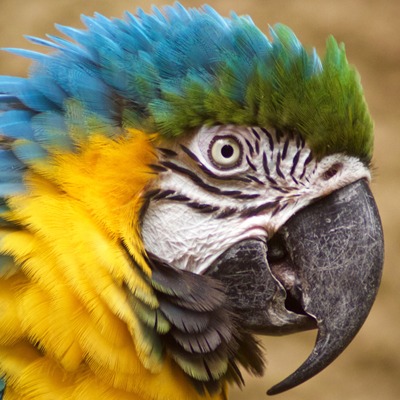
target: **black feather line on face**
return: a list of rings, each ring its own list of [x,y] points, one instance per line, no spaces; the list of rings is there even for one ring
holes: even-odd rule
[[[158,147],[157,150],[161,152],[164,156],[171,158],[171,157],[175,157],[179,154],[172,150],[171,149]]]
[[[255,176],[251,175],[246,175],[248,179],[249,178],[252,181],[260,185],[264,185],[264,182],[263,182]]]
[[[276,171],[279,177],[285,180],[285,176],[282,171],[280,167],[282,157],[280,152],[278,152],[276,164]]]
[[[247,163],[253,171],[257,172],[257,168],[255,166],[250,160],[250,159],[246,154],[246,159]]]
[[[167,170],[168,169],[158,164],[149,164],[148,166],[155,172],[159,173],[162,172],[166,172]]]
[[[303,165],[303,169],[301,174],[299,178],[301,180],[305,176],[307,169],[308,164],[312,161],[313,157],[313,155],[311,151],[310,150],[309,154],[305,160]]]
[[[254,149],[249,140],[245,139],[245,141],[249,149],[250,155],[251,156],[255,155],[254,154]]]
[[[247,218],[258,215],[259,214],[266,211],[267,210],[273,210],[279,207],[279,201],[270,201],[272,202],[267,202],[257,206],[248,208],[243,210],[240,214],[241,219],[242,218]]]
[[[251,133],[255,136],[256,140],[256,141],[260,141],[261,139],[260,135],[258,134],[257,130],[256,130],[253,128],[251,128]]]
[[[159,310],[171,326],[170,330],[159,337],[165,351],[182,369],[199,392],[213,394],[220,391],[224,382],[233,382],[240,386],[244,383],[238,367],[238,363],[251,373],[261,375],[264,370],[264,363],[260,346],[257,340],[250,334],[241,330],[240,316],[233,313],[222,284],[217,279],[204,275],[198,275],[191,272],[177,269],[163,262],[150,253],[148,262],[152,269],[151,284],[156,293],[159,303]]]
[[[282,153],[282,159],[283,161],[286,157],[289,145],[290,142],[292,138],[291,139],[291,135],[288,135],[288,136],[285,141]]]
[[[261,130],[267,137],[268,138],[270,151],[273,152],[274,150],[274,141],[271,134],[267,129],[263,128],[261,128]]]
[[[298,163],[300,157],[301,151],[302,150],[298,150],[295,155],[292,162],[292,166],[290,172],[290,174],[293,178],[294,173]]]

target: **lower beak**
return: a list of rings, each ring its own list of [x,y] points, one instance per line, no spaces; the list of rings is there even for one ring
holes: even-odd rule
[[[311,378],[331,363],[348,345],[362,326],[374,302],[379,286],[383,262],[383,235],[378,211],[367,182],[360,180],[337,191],[301,210],[288,221],[267,244],[256,239],[239,242],[224,253],[209,270],[208,274],[223,282],[235,313],[239,315],[245,328],[255,333],[282,334],[317,328],[318,334],[313,351],[304,363],[291,375],[269,390],[268,394],[277,394],[294,387]]]

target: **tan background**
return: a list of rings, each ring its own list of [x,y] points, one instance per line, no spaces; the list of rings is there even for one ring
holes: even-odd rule
[[[361,74],[366,95],[376,126],[376,140],[373,189],[382,217],[386,238],[386,262],[382,286],[376,303],[367,322],[357,337],[343,355],[326,370],[302,386],[275,398],[285,400],[400,400],[400,351],[399,347],[400,323],[399,269],[398,264],[400,249],[400,124],[399,120],[400,90],[400,0],[349,0],[296,0],[250,0],[244,1],[208,0],[209,4],[226,16],[232,8],[239,14],[250,14],[261,29],[266,32],[270,23],[283,22],[294,29],[301,41],[322,51],[326,37],[331,33],[340,41],[345,41],[349,61],[356,65]],[[22,38],[23,33],[42,37],[47,33],[55,33],[53,22],[80,27],[79,15],[83,13],[90,15],[97,11],[109,16],[120,17],[125,9],[133,11],[139,6],[148,11],[151,4],[162,5],[172,1],[118,0],[0,0],[0,46],[35,48]],[[266,399],[265,390],[285,377],[303,362],[311,350],[315,339],[315,333],[307,333],[288,337],[264,339],[269,365],[266,375],[263,379],[248,379],[244,391],[233,390],[231,400],[245,400]],[[0,53],[0,74],[22,75],[26,73],[28,62],[10,54]],[[181,0],[185,6],[200,6],[204,1]]]

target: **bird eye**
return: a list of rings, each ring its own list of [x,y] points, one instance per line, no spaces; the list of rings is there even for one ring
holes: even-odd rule
[[[240,163],[242,156],[242,147],[240,142],[235,138],[231,136],[218,136],[213,139],[210,145],[209,152],[209,156],[214,165],[220,168],[231,168],[236,166]]]

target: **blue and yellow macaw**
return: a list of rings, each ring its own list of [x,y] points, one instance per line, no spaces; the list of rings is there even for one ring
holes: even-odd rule
[[[50,35],[48,40],[29,38],[34,43],[51,48],[50,55],[14,48],[9,51],[34,60],[28,78],[0,76],[0,377],[3,381],[4,400],[62,399],[225,400],[229,383],[243,384],[241,367],[258,376],[265,370],[262,351],[254,333],[282,335],[316,327],[319,333],[312,354],[297,371],[269,391],[276,394],[307,380],[331,363],[351,341],[368,315],[378,289],[382,265],[382,232],[378,213],[369,186],[374,132],[357,73],[347,62],[343,46],[330,37],[323,60],[313,51],[306,51],[290,29],[280,24],[270,29],[270,40],[248,18],[233,14],[226,19],[209,7],[188,10],[179,4],[110,20],[101,15],[83,18],[86,30],[57,26],[70,40]]]

